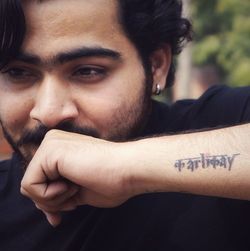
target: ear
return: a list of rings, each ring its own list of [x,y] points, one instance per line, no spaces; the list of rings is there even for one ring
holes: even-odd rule
[[[152,93],[156,93],[157,91],[157,84],[161,90],[165,90],[166,82],[170,66],[172,59],[172,55],[170,47],[168,44],[164,44],[158,49],[153,52],[150,57],[153,82],[152,89]]]

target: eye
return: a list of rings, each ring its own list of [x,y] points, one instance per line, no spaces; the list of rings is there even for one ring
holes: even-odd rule
[[[33,73],[29,70],[21,68],[10,68],[8,69],[3,71],[2,73],[7,75],[11,80],[18,81],[24,80],[33,79],[36,77],[34,73]]]
[[[103,78],[106,74],[106,69],[99,67],[85,66],[77,69],[73,74],[73,76],[84,80],[84,79],[89,80],[97,80]]]

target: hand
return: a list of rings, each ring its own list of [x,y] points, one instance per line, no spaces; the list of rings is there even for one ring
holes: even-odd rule
[[[43,211],[47,217],[48,221],[54,226],[58,225],[61,221],[60,212],[74,209],[80,205],[89,205],[97,207],[114,207],[121,204],[133,196],[132,191],[129,186],[129,170],[125,165],[126,162],[122,160],[119,148],[124,143],[114,143],[77,134],[70,133],[57,130],[51,130],[45,137],[30,163],[28,167],[21,183],[21,193],[33,200],[37,207]]]

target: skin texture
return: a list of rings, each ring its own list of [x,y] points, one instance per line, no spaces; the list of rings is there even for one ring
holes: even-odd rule
[[[68,121],[77,126],[96,130],[102,139],[119,141],[127,139],[136,134],[145,124],[150,108],[150,95],[146,84],[147,80],[141,62],[134,45],[128,40],[118,22],[116,2],[99,0],[91,1],[54,1],[23,1],[27,25],[27,33],[22,48],[22,53],[33,55],[39,58],[41,62],[37,65],[23,62],[18,60],[10,63],[4,71],[17,68],[23,70],[16,73],[9,72],[0,75],[0,121],[6,132],[14,143],[20,139],[24,131],[33,130],[42,124],[48,128],[54,128],[60,123]],[[106,48],[121,54],[119,59],[97,56],[80,58],[60,64],[53,59],[59,54],[82,48]],[[153,79],[156,83],[161,82],[164,87],[168,62],[164,62],[163,70],[158,71],[159,65],[158,60],[162,61],[161,56],[156,53],[153,72]],[[27,144],[20,147],[21,152],[29,161],[38,147],[32,144]]]
[[[43,60],[37,65],[27,64],[29,71],[16,80],[10,72],[1,74],[0,87],[0,120],[14,141],[20,137],[24,129],[34,129],[40,124],[52,129],[61,122],[69,122],[82,127],[89,127],[96,130],[102,139],[59,130],[50,130],[45,136],[40,146],[29,144],[21,146],[20,151],[32,157],[21,183],[21,193],[32,199],[38,208],[42,210],[51,224],[56,227],[61,221],[60,212],[71,210],[80,205],[89,205],[99,207],[112,207],[117,206],[136,195],[149,192],[187,192],[196,194],[244,199],[250,199],[249,176],[250,178],[249,159],[249,124],[240,126],[204,132],[160,137],[121,143],[106,141],[111,139],[120,140],[129,138],[131,131],[139,121],[141,125],[147,117],[143,107],[149,108],[150,96],[145,87],[146,79],[152,79],[152,92],[158,83],[163,89],[168,70],[170,55],[167,44],[155,52],[150,57],[152,67],[151,78],[146,78],[140,60],[133,45],[127,39],[117,21],[115,1],[78,1],[54,0],[41,2],[27,1],[24,5],[28,23],[28,32],[23,47],[24,52],[37,55]],[[120,53],[119,60],[108,57],[86,57],[62,64],[55,64],[58,53],[71,51],[82,46],[96,48],[104,47]],[[192,171],[185,164],[180,171],[176,166],[181,160],[192,160],[200,156],[236,156],[229,170],[218,165],[202,167],[201,162],[199,167]],[[104,65],[109,69],[107,74],[101,74],[97,68]],[[12,62],[12,66],[20,66],[20,62]],[[84,70],[78,70],[84,66]],[[86,64],[88,68],[86,75]]]
[[[250,172],[249,168],[250,162],[249,153],[250,145],[245,135],[249,135],[250,124],[238,126],[202,132],[158,137],[123,143],[115,143],[76,134],[71,134],[55,130],[50,131],[45,138],[29,165],[21,184],[21,192],[32,199],[45,214],[49,222],[54,226],[60,224],[61,220],[60,212],[71,210],[80,205],[89,205],[97,207],[114,207],[119,205],[136,195],[155,192],[182,192],[195,194],[250,200],[249,186]],[[203,167],[201,163],[194,170],[190,170],[189,164],[183,165],[181,172],[176,165],[180,160],[186,159],[185,163],[198,157],[203,153],[207,164]],[[211,161],[209,165],[207,160],[212,160],[214,156],[223,156],[235,156],[229,167],[228,162],[226,168],[219,163],[215,165]]]
[[[91,1],[73,0],[55,0],[51,1],[22,1],[27,25],[27,31],[21,53],[33,58],[28,62],[21,57],[11,63],[0,73],[0,122],[10,142],[22,155],[29,165],[27,169],[23,183],[22,193],[30,197],[29,190],[26,185],[32,183],[32,177],[39,183],[50,182],[42,187],[43,198],[36,196],[32,199],[38,207],[44,211],[52,225],[59,224],[58,206],[64,210],[72,209],[78,205],[87,204],[98,206],[114,206],[122,203],[132,194],[120,196],[121,188],[125,189],[124,185],[125,169],[121,169],[117,172],[110,168],[109,178],[119,187],[118,198],[115,202],[103,196],[101,191],[105,190],[105,186],[99,186],[88,189],[81,187],[85,183],[76,177],[89,177],[81,171],[92,170],[98,177],[102,177],[101,166],[112,167],[114,163],[118,163],[119,159],[114,160],[115,152],[114,143],[72,133],[52,130],[46,135],[41,145],[32,143],[17,145],[24,132],[34,131],[41,125],[49,129],[55,128],[61,123],[68,122],[83,129],[88,128],[96,131],[101,139],[112,141],[122,141],[134,136],[142,129],[147,120],[150,111],[151,93],[155,91],[157,83],[164,89],[168,72],[171,55],[168,45],[164,45],[152,54],[150,58],[152,69],[151,75],[146,77],[141,60],[134,46],[125,35],[118,21],[116,0],[95,0]],[[95,49],[105,48],[119,54],[119,58],[110,57],[99,55],[81,57],[73,60],[60,62],[56,59],[63,53],[71,53],[82,48]],[[41,177],[38,173],[32,176],[30,171],[36,169],[39,173],[44,168],[51,173]],[[65,173],[58,172],[59,162],[64,163],[62,167]],[[109,192],[116,190],[112,182],[112,188],[108,187]],[[92,167],[94,159],[98,162],[98,166]],[[83,159],[88,161],[83,165]],[[102,198],[99,203],[96,198]]]

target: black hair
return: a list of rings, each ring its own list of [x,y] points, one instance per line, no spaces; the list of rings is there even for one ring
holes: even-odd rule
[[[191,23],[186,19],[182,17],[182,0],[118,0],[119,8],[119,16],[120,22],[125,32],[137,49],[142,60],[144,67],[149,68],[149,58],[151,53],[159,48],[166,43],[170,46],[173,57],[174,56],[180,53],[186,41],[191,40]],[[17,55],[22,44],[25,34],[25,19],[21,4],[21,0],[0,0],[0,69],[3,67]],[[175,68],[172,60],[167,80],[167,86],[170,86],[174,82]]]
[[[182,17],[182,0],[119,0],[120,4],[120,15],[121,23],[130,39],[136,47],[140,55],[145,66],[150,65],[149,59],[150,55],[164,44],[168,44],[171,50],[172,56],[178,55],[181,51],[186,42],[190,41],[192,38],[192,26],[189,20]],[[174,82],[175,72],[174,59],[173,57],[167,79],[167,87],[171,86]]]
[[[0,69],[3,67],[18,54],[24,38],[25,34],[25,19],[21,4],[19,0],[1,0],[0,3]]]

